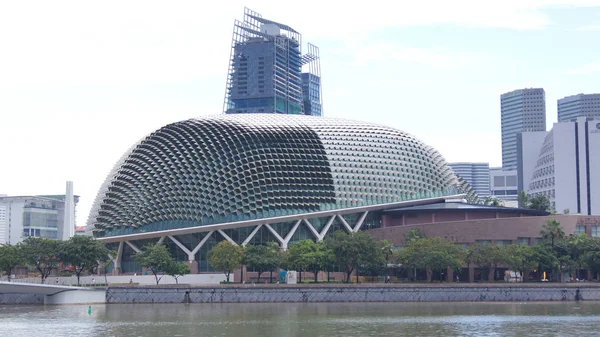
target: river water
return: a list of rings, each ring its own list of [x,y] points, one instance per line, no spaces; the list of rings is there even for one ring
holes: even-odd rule
[[[0,306],[0,326],[5,335],[13,337],[24,336],[204,336],[276,337],[287,336],[329,337],[334,336],[352,337],[357,336],[543,336],[591,336],[600,334],[600,302],[555,302],[551,303],[398,303],[244,304],[180,304],[92,305],[90,314],[89,306]]]

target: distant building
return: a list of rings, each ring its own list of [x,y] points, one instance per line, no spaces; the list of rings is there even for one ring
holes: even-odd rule
[[[301,34],[286,25],[262,18],[261,15],[246,8],[243,21],[235,21],[231,54],[225,97],[224,112],[228,114],[243,113],[271,113],[322,116],[321,85],[319,50],[316,46],[308,43],[308,53],[302,55]],[[302,73],[302,67],[307,68],[307,72]]]
[[[600,94],[579,94],[577,95],[569,96],[558,100],[557,109],[558,107],[558,122],[573,121],[579,117],[589,117],[600,118]]]
[[[541,131],[537,132],[531,132],[519,133],[517,136],[517,157],[518,161],[517,174],[518,181],[517,188],[519,192],[528,190],[526,187],[529,183],[529,181],[536,167],[541,148],[548,133],[545,131]]]
[[[72,203],[68,201],[67,195],[10,196],[6,196],[0,197],[0,243],[16,244],[28,237],[42,237],[60,240],[66,240],[74,234],[75,230],[75,206],[79,200],[79,196],[73,196]],[[69,224],[73,225],[72,230]]]
[[[549,198],[554,209],[560,213],[564,212],[591,215],[600,215],[600,119],[594,120],[585,117],[581,117],[572,122],[555,123],[551,131],[546,133],[543,143],[539,146],[539,141],[532,143],[523,141],[520,150],[525,158],[535,153],[534,159],[529,158],[529,162],[536,162],[533,171],[527,167],[526,161],[522,164],[524,175],[523,183],[525,192],[531,196],[542,194]],[[525,132],[524,137],[530,136]]]
[[[506,170],[517,170],[517,134],[522,132],[537,131],[546,131],[546,119],[545,96],[544,88],[532,88],[530,89],[521,89],[506,93],[501,95],[501,126],[502,148],[502,168]]]
[[[492,197],[499,199],[505,207],[517,207],[518,205],[517,198],[518,200],[518,187],[517,170],[505,170],[502,168],[490,168],[490,173],[489,177],[491,193]]]
[[[458,162],[453,163],[449,163],[449,165],[457,175],[461,177],[467,181],[478,195],[480,199],[490,196],[490,181],[489,176],[490,172],[489,163]]]

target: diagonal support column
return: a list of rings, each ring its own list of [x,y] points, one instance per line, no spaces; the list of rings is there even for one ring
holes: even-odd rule
[[[260,229],[263,225],[261,224],[257,226],[256,227],[244,241],[242,244],[243,247],[245,247],[252,239]]]
[[[353,229],[353,232],[358,232],[362,226],[363,223],[365,219],[368,214],[369,211],[365,211],[361,216],[355,225]]]
[[[212,235],[214,232],[214,230],[209,232],[208,233],[192,251],[191,254],[191,256],[195,257],[196,254],[200,249]]]
[[[226,240],[232,244],[237,246],[237,243],[232,239],[223,231],[219,229],[218,231]]]
[[[273,234],[280,243],[281,244],[283,244],[284,240],[278,233],[268,224],[263,225]]]
[[[337,214],[338,219],[340,220],[346,229],[348,233],[354,232],[353,231],[353,229],[348,223],[341,215]]]
[[[317,241],[320,239],[320,235],[312,225],[307,219],[303,219],[304,224],[307,226]]]
[[[334,221],[336,217],[335,215],[331,217],[319,235],[319,241],[322,241],[329,230]]]
[[[303,220],[298,220],[292,228],[288,233],[284,239],[281,245],[281,249],[283,250],[287,250],[289,243],[289,242],[295,233],[297,229],[302,221]]]
[[[125,241],[125,243],[131,247],[136,253],[140,253],[141,251],[137,246],[132,243],[128,241]]]
[[[173,242],[183,251],[188,255],[188,261],[191,262],[195,260],[194,255],[188,248],[179,241],[172,236],[168,236],[169,239]]]

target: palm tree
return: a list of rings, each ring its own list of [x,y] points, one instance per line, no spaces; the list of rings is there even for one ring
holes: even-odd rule
[[[565,238],[565,234],[560,224],[560,222],[555,219],[552,219],[547,221],[544,225],[540,233],[543,238],[551,242],[551,246],[553,249],[556,241],[561,240]]]
[[[382,253],[385,258],[387,264],[387,262],[389,257],[393,254],[393,250],[394,246],[389,240],[383,240],[379,242],[380,248],[380,249]]]

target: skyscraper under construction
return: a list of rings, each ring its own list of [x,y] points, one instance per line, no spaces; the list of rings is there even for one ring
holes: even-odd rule
[[[227,81],[224,106],[224,112],[229,114],[238,113],[264,113],[299,114],[323,116],[319,48],[309,43],[307,53],[302,54],[301,34],[286,25],[262,18],[260,14],[245,8],[243,21],[235,20],[232,42],[232,46]]]

